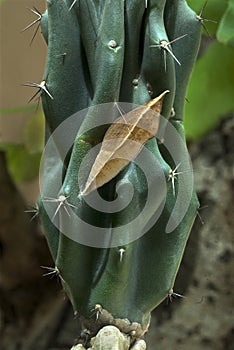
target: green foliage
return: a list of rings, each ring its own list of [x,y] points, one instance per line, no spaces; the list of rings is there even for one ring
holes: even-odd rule
[[[211,23],[205,21],[204,24],[211,35],[216,36],[219,43],[211,43],[197,61],[192,77],[190,81],[187,93],[187,97],[190,102],[186,104],[185,119],[186,137],[189,139],[197,139],[203,136],[218,124],[222,118],[228,117],[234,110],[233,96],[234,92],[234,48],[234,32],[233,28],[234,18],[234,0],[224,1],[214,0],[208,2],[202,15],[203,18],[217,21],[217,24]],[[187,1],[199,14],[204,4],[204,0],[192,1]],[[207,31],[203,29],[203,34],[207,36]]]
[[[226,47],[218,43],[213,43],[205,53],[198,61],[194,69],[190,84],[187,92],[187,96],[189,103],[186,104],[185,114],[187,117],[185,120],[186,136],[190,139],[195,139],[200,137],[217,125],[221,118],[228,116],[234,109],[234,51],[232,48]]]
[[[6,116],[6,117],[11,115],[22,114],[34,113],[35,111],[35,105],[23,105],[25,106],[21,106],[13,108],[1,108],[0,111],[1,115]]]
[[[28,120],[25,127],[24,132],[24,138],[23,136],[25,148],[27,149],[30,154],[39,153],[41,153],[44,147],[44,135],[45,131],[44,124],[44,119],[42,113],[37,113],[39,114],[32,115]]]
[[[234,22],[234,0],[229,0],[227,8],[221,19],[218,30],[217,31],[217,38],[221,43],[229,45],[233,47],[234,47],[234,30],[233,26]]]
[[[38,176],[38,173],[40,164],[41,156],[44,146],[44,119],[42,113],[37,113],[39,114],[34,114],[28,119],[24,129],[23,138],[22,144],[16,144],[10,143],[4,144],[0,144],[0,150],[5,151],[6,157],[7,165],[9,173],[16,184],[23,182],[31,181]],[[4,118],[10,118],[11,115],[16,115],[20,113],[25,113],[30,112],[35,110],[35,106],[25,106],[17,108],[11,109],[7,109],[0,111],[4,114]]]
[[[33,180],[38,175],[39,167],[41,156],[41,152],[34,154],[30,154],[26,148],[22,145],[9,144],[7,145],[0,145],[1,150],[5,151],[8,168],[8,170],[13,180],[16,184]]]

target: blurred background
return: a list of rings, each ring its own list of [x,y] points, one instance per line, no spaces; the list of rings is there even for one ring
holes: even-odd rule
[[[1,31],[0,72],[1,76],[0,95],[1,116],[0,143],[5,145],[12,146],[11,153],[13,153],[13,149],[23,156],[22,152],[27,150],[21,148],[14,148],[13,145],[26,146],[27,138],[32,136],[32,144],[35,140],[34,151],[41,152],[43,144],[43,117],[41,108],[37,109],[35,102],[28,105],[28,101],[36,91],[35,89],[21,85],[27,82],[33,82],[40,83],[42,79],[46,58],[46,45],[43,40],[39,31],[32,43],[31,41],[37,27],[38,23],[28,30],[22,32],[23,29],[38,17],[29,10],[38,5],[40,13],[45,9],[45,1],[32,1],[24,0],[16,1],[8,0],[1,1],[0,10],[1,22],[0,27]],[[32,165],[31,169],[25,169],[25,174],[18,175],[22,177],[17,182],[22,189],[22,193],[28,202],[34,203],[37,197],[37,170]],[[37,140],[27,131],[31,128],[41,132],[37,136]],[[30,144],[26,149],[30,152]],[[23,189],[26,184],[27,190]]]
[[[176,297],[163,303],[154,311],[150,330],[146,337],[149,344],[149,350],[208,350],[230,350],[234,341],[234,298],[233,294],[234,284],[233,270],[234,264],[233,237],[234,213],[234,0],[224,1],[210,0],[204,9],[204,1],[190,0],[188,2],[194,10],[204,18],[211,21],[203,21],[204,26],[200,52],[188,89],[185,113],[185,125],[187,138],[194,169],[195,183],[201,204],[197,219],[192,231],[177,279],[174,291],[184,297]],[[38,172],[43,144],[44,122],[41,106],[34,101],[28,104],[36,89],[21,85],[27,82],[41,83],[43,75],[47,49],[40,32],[40,27],[32,42],[38,23],[23,32],[24,28],[38,18],[30,9],[42,14],[46,6],[44,0],[0,0],[0,195],[0,348],[6,350],[64,350],[71,347],[79,333],[79,325],[73,314],[69,303],[56,277],[43,276],[47,271],[40,266],[54,266],[51,258],[37,216],[31,220],[35,213],[34,208],[39,193]]]

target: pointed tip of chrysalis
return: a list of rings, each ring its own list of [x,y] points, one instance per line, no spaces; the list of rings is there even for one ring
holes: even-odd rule
[[[166,90],[158,97],[162,97],[165,96],[168,92],[169,94],[170,90]]]
[[[157,113],[160,113],[162,106],[163,100],[165,95],[170,92],[169,90],[165,90],[165,91],[145,104],[146,107],[148,107]]]

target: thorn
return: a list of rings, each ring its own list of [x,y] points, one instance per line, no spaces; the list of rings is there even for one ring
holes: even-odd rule
[[[211,37],[210,33],[209,32],[204,23],[204,22],[208,22],[217,23],[217,21],[212,20],[203,18],[202,15],[203,17],[203,12],[204,12],[208,2],[208,0],[206,0],[199,14],[197,16],[196,14],[196,19],[199,21],[209,37]]]
[[[123,116],[123,112],[120,108],[117,102],[114,103],[117,109],[121,116]]]
[[[164,61],[165,73],[167,69],[166,58],[166,51],[163,52]]]
[[[170,51],[169,45],[170,45],[175,42],[187,36],[187,34],[185,34],[183,35],[178,37],[173,40],[168,42],[169,41],[164,40],[160,41],[160,43],[156,45],[152,45],[149,47],[159,47],[163,49],[164,51],[164,60],[165,72],[166,70],[166,52],[168,52],[177,63],[181,66],[181,64],[174,54],[173,53],[171,49]]]
[[[180,294],[174,292],[173,289],[169,289],[171,290],[168,292],[168,299],[172,304],[173,298],[179,297],[182,298],[186,298],[186,297]]]
[[[23,29],[20,31],[23,32],[30,28],[37,23],[38,23],[38,24],[32,38],[30,42],[30,46],[31,46],[36,35],[40,26],[40,22],[42,18],[42,15],[34,6],[33,9],[27,7],[27,9],[37,16],[37,18]]]
[[[182,172],[177,172],[177,170],[181,164],[180,162],[175,168],[174,170],[172,169],[169,170],[169,174],[168,181],[171,181],[172,183],[173,194],[175,197],[175,180],[176,180],[178,175],[182,174]]]
[[[121,110],[117,102],[115,102],[115,105],[118,111],[123,119],[125,124],[128,124],[124,116],[124,112]]]
[[[74,0],[70,7],[69,6],[69,11],[72,9],[75,4],[77,0]]]
[[[97,321],[99,317],[102,312],[102,308],[103,309],[101,305],[100,304],[96,304],[94,309],[91,310],[91,312],[94,312],[91,317],[95,314],[96,314],[96,321]]]
[[[21,85],[26,86],[38,88],[38,91],[29,99],[28,103],[29,103],[39,94],[37,106],[36,110],[37,110],[39,105],[41,94],[42,96],[43,90],[53,101],[53,97],[48,90],[46,85],[46,81],[44,79],[40,84],[32,82],[27,82]]]
[[[59,275],[59,271],[56,265],[55,267],[40,266],[40,267],[49,271],[49,272],[43,274],[43,276],[55,275]]]
[[[120,258],[120,262],[122,262],[124,253],[127,251],[125,250],[127,249],[121,248],[118,250]]]
[[[39,209],[37,203],[34,208],[33,206],[31,209],[24,210],[26,211],[23,212],[27,213],[31,213],[33,214],[30,219],[30,221],[33,221],[39,214]]]
[[[58,56],[58,57],[62,57],[62,63],[64,66],[65,58],[67,54],[65,51],[64,53],[63,53],[59,55]]]
[[[172,169],[169,170],[169,172],[168,181],[172,181],[173,194],[175,197],[175,180],[177,180],[177,176],[183,173],[187,172],[191,172],[191,170],[183,171],[184,172],[180,171],[182,172],[177,172],[177,170],[181,164],[180,162],[175,168],[174,170]]]
[[[197,211],[197,215],[200,220],[201,224],[202,225],[206,224],[205,223],[202,218],[198,210]]]
[[[52,218],[52,220],[53,222],[55,218],[61,208],[64,208],[65,211],[69,217],[71,217],[69,212],[67,206],[76,209],[76,207],[70,203],[67,202],[67,197],[62,194],[57,198],[47,197],[43,199],[43,201],[48,202],[54,203],[58,203],[58,205],[54,214]]]
[[[145,0],[145,8],[147,8],[148,4],[148,0]]]
[[[64,279],[63,279],[57,266],[54,267],[40,266],[43,269],[45,269],[49,271],[49,272],[43,274],[44,278],[46,276],[52,276],[50,277],[58,276],[61,280],[62,281],[65,283]]]
[[[38,22],[40,22],[41,18],[42,18],[42,14],[34,7],[34,9],[31,9],[27,7],[28,10],[37,15],[38,18],[32,22],[23,29],[20,31],[22,32],[26,31],[28,29]]]
[[[29,101],[30,103],[34,97],[38,94],[40,93],[40,94],[44,91],[53,101],[53,97],[48,90],[46,86],[46,82],[44,79],[40,84],[32,82],[27,82],[22,85],[24,86],[35,87],[39,89],[36,93]]]
[[[197,211],[197,215],[199,218],[202,225],[206,224],[205,223],[202,218],[199,212],[199,211],[204,209],[209,207],[206,205],[207,206],[199,207]]]

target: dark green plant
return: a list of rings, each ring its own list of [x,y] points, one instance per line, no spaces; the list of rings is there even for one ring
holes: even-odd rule
[[[43,184],[39,204],[39,213],[55,264],[54,273],[58,273],[75,311],[92,337],[105,325],[115,325],[133,341],[142,337],[147,330],[150,322],[150,313],[163,300],[172,294],[174,283],[193,221],[197,213],[198,201],[194,190],[184,135],[183,120],[185,96],[189,77],[194,64],[199,46],[202,21],[190,8],[184,0],[134,0],[122,1],[99,0],[79,1],[47,0],[47,11],[41,18],[42,32],[49,47],[45,73],[40,89],[46,121],[46,140],[53,140],[57,153],[46,155],[42,177]],[[108,127],[115,117],[114,108],[106,107],[101,126],[95,127],[102,110],[99,104],[108,103],[113,106],[116,101],[142,105],[166,90],[170,91],[165,97],[162,110],[164,125],[161,130],[165,137],[153,137],[143,146],[148,152],[141,158],[142,151],[135,161],[142,159],[143,169],[139,168],[133,161],[113,179],[98,190],[105,201],[113,201],[116,197],[115,186],[120,190],[127,184],[132,184],[134,191],[133,199],[125,208],[114,213],[102,212],[90,207],[82,196],[77,179],[82,161],[91,148],[101,142]],[[72,124],[59,135],[54,132],[75,113],[87,107],[91,107],[83,115],[83,121],[71,148],[63,162],[64,143],[69,134],[75,133]],[[81,244],[80,237],[86,236],[85,225],[73,219],[73,213],[93,227],[101,227],[110,241],[109,246],[103,241],[103,248]],[[150,191],[157,188],[155,200],[150,203],[147,212],[143,210]],[[152,175],[150,187],[144,172],[150,165]],[[86,177],[95,159],[89,159],[85,169],[86,173],[80,176]],[[127,235],[141,238],[121,244]],[[111,245],[111,241],[118,231],[118,245]],[[161,209],[160,217],[150,226],[149,224]],[[61,187],[56,187],[56,180],[61,177]],[[141,220],[134,224],[135,216],[140,216]],[[148,232],[141,236],[148,224]],[[78,233],[76,239],[70,231]],[[166,187],[161,186],[162,176]],[[184,213],[184,201],[188,204]],[[125,201],[124,194],[119,201]]]

